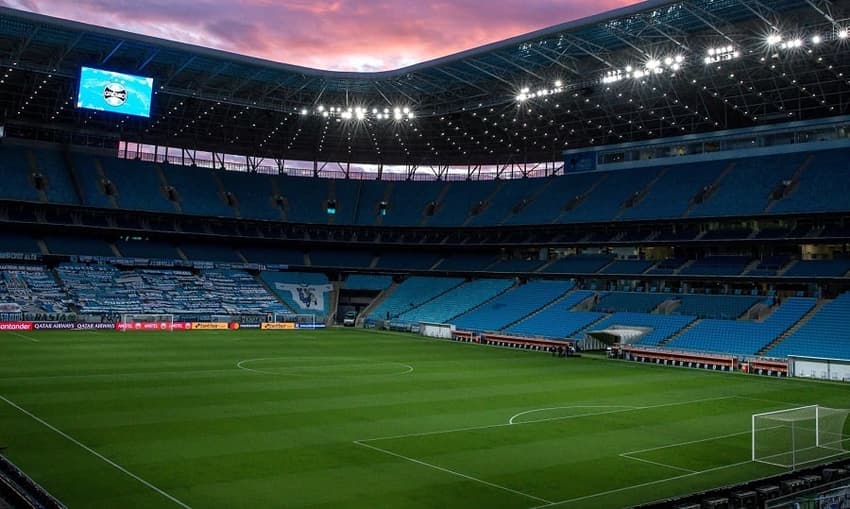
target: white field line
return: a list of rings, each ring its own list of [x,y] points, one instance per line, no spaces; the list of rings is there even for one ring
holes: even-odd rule
[[[624,487],[605,491],[580,497],[553,502],[531,508],[532,509],[542,509],[555,506],[577,502],[621,492],[668,482],[699,475],[729,468],[740,466],[752,462],[749,460],[739,462],[703,470],[691,472],[676,476]]]
[[[733,433],[732,433],[683,442],[682,442],[655,447],[625,452],[623,455],[630,455],[670,448],[687,445],[689,445],[727,438],[729,438],[746,434],[751,434],[751,430]]]
[[[533,413],[562,409],[585,408],[609,408],[632,409],[636,409],[640,407],[626,405],[573,405],[569,406],[561,406],[535,409],[524,411],[514,415],[508,420],[508,424],[516,424],[515,419],[521,416]]]
[[[372,375],[366,376],[398,376],[408,374],[414,371],[414,367],[405,363],[390,361],[371,361],[363,359],[354,359],[362,362],[359,364],[323,364],[311,366],[284,366],[282,372],[278,372],[252,368],[245,366],[245,364],[270,360],[291,359],[284,357],[269,357],[267,358],[258,358],[241,360],[235,364],[238,369],[260,374],[275,375],[300,376],[316,376],[309,373],[286,372],[287,369],[293,370],[304,369],[308,370],[312,368],[333,368],[338,367],[342,368],[356,366],[364,366],[368,367],[372,366],[389,365],[400,366],[404,368],[398,372]],[[331,374],[321,376],[335,376]]]
[[[368,444],[356,440],[352,443],[367,448],[426,467],[446,473],[472,481],[494,488],[547,504],[552,504],[553,502],[540,497],[487,481],[465,474],[443,467],[429,463]]]
[[[618,456],[628,459],[640,462],[658,466],[666,468],[686,472],[693,473],[696,471],[689,469],[675,466],[642,458],[630,456],[626,453],[622,453]]]
[[[23,334],[15,332],[7,331],[6,333],[10,335],[16,336],[27,340],[32,342],[36,342],[36,343],[40,342],[39,340]]]
[[[76,445],[142,484],[185,509],[192,509],[188,505],[142,478],[75,439],[71,436],[32,413],[23,408],[0,394],[0,399],[9,405]]]
[[[577,418],[601,415],[606,415],[652,409],[684,405],[712,401],[724,400],[734,398],[734,396],[724,396],[720,397],[697,399],[693,400],[627,408],[616,410],[597,412],[592,412],[565,416],[531,420],[513,423],[508,422],[488,425],[482,425],[443,430],[439,430],[423,432],[360,439],[359,442],[368,442],[443,434],[467,431],[479,430],[522,425],[545,422],[574,419]]]

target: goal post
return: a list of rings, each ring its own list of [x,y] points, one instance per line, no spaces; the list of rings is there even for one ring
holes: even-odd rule
[[[174,331],[174,314],[168,314],[132,313],[127,313],[121,315],[120,330],[124,332],[131,330],[161,330]]]
[[[317,321],[317,317],[315,314],[283,313],[275,313],[273,316],[275,323],[288,323],[301,324],[307,328],[315,328]]]
[[[850,432],[847,428],[847,420],[850,410],[829,408],[817,405],[801,407],[762,413],[752,415],[752,461],[765,463],[780,467],[793,469],[800,465],[811,463],[846,454],[850,445]]]

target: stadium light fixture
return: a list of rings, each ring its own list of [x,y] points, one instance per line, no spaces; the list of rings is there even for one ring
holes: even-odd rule
[[[848,37],[848,31],[845,27],[844,29],[840,29],[838,32],[838,35],[839,39],[847,39]]]
[[[816,34],[817,35],[812,36],[811,40],[813,44],[817,45],[821,43],[822,42],[822,38],[821,36]]]
[[[782,36],[777,33],[773,33],[769,35],[768,35],[766,39],[767,44],[772,46],[777,44],[781,42],[782,40]]]

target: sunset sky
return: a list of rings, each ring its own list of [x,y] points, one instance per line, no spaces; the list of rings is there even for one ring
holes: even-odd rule
[[[245,0],[230,2],[219,0],[0,0],[0,5],[83,22],[260,57],[276,61],[329,70],[370,71],[393,69],[435,58],[553,25],[635,3],[631,0],[330,0],[322,2],[307,0]]]

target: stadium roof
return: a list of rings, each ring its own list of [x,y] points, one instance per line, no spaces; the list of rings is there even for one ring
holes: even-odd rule
[[[80,143],[118,139],[156,145],[285,159],[434,166],[554,161],[567,149],[751,126],[772,122],[818,118],[850,113],[850,41],[847,37],[848,3],[823,0],[653,0],[401,69],[374,73],[331,72],[293,66],[0,7],[0,103],[7,132],[40,139]],[[80,66],[91,66],[153,77],[156,91],[150,120],[74,108]]]

